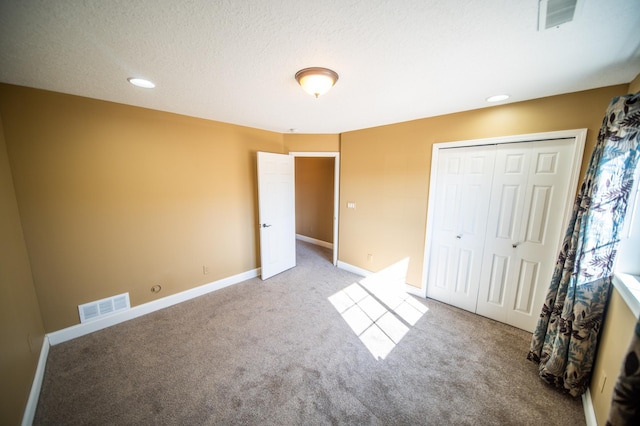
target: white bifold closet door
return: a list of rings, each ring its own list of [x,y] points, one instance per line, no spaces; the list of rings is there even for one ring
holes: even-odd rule
[[[434,230],[429,270],[428,296],[496,320],[530,331],[534,330],[553,270],[562,233],[563,214],[569,191],[569,184],[574,150],[573,139],[554,140],[441,150],[438,165]]]
[[[480,272],[487,224],[496,145],[475,147],[446,149],[441,150],[438,160],[438,182],[436,194],[435,215],[428,283],[428,296],[463,309],[475,312],[480,281]]]
[[[530,331],[534,331],[555,264],[559,243],[565,232],[561,229],[564,209],[568,196],[573,148],[573,140],[554,140],[516,144],[508,144],[497,149],[486,239],[483,256],[479,295],[476,313]]]

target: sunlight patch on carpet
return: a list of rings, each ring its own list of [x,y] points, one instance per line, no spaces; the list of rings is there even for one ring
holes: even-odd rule
[[[376,359],[384,359],[427,311],[427,308],[404,291],[409,258],[401,261],[341,290],[328,298],[329,302],[333,305],[350,327]]]

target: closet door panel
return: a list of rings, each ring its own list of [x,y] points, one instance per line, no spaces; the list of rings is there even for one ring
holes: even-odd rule
[[[564,230],[561,228],[564,208],[570,190],[569,186],[572,157],[574,150],[573,140],[552,140],[534,143],[531,147],[531,165],[528,176],[521,230],[514,249],[514,255],[518,262],[517,274],[507,295],[508,305],[506,323],[528,331],[534,330],[554,268],[558,249]]]
[[[433,226],[434,228],[429,266],[429,275],[427,296],[473,312],[475,311],[487,218],[489,207],[489,198],[493,171],[495,146],[476,147],[442,150],[439,157],[437,178],[436,209]]]
[[[568,186],[573,150],[573,140],[551,140],[545,141],[510,144],[499,147],[496,154],[496,167],[487,237],[484,249],[483,265],[477,309],[477,313],[528,331],[533,331],[552,274],[561,234],[562,214],[569,190]],[[497,275],[496,259],[508,266],[499,270],[502,275]],[[503,278],[502,287],[498,293],[498,278]],[[503,295],[502,299],[496,298],[497,293]]]
[[[459,251],[458,243],[455,237],[458,224],[460,220],[461,202],[463,187],[463,172],[464,152],[446,150],[439,157],[438,166],[438,185],[436,195],[436,213],[434,219],[434,230],[432,242],[429,273],[428,296],[446,303],[451,303],[452,290],[456,284],[456,274]]]
[[[531,199],[525,237],[523,241],[530,243],[542,244],[545,239],[545,235],[547,228],[547,223],[549,215],[549,209],[551,204],[553,186],[544,186],[534,185],[531,192]]]
[[[506,240],[513,240],[516,231],[517,219],[521,212],[522,202],[522,185],[515,185],[503,185],[500,189],[501,193],[498,198],[499,208],[497,215],[496,238],[500,238]]]
[[[507,256],[493,255],[490,274],[487,293],[485,303],[500,308],[502,308],[504,304],[504,296],[507,283],[507,279],[509,275],[509,266],[510,258]]]
[[[516,284],[518,260],[513,246],[518,240],[522,223],[530,164],[530,143],[516,143],[497,146],[494,176],[490,202],[490,206],[479,286],[479,290],[476,313],[503,322],[507,321],[508,304],[511,287]]]
[[[472,276],[474,256],[473,251],[468,249],[460,249],[457,267],[457,276],[455,282],[454,294],[471,295],[471,291],[473,276]]]
[[[442,301],[446,303],[450,303],[450,287],[454,281],[452,280],[451,267],[456,263],[452,256],[454,249],[451,244],[434,243],[434,248],[432,251],[432,259],[430,271],[430,278],[429,297]]]
[[[530,314],[532,309],[532,302],[536,286],[539,266],[539,262],[534,262],[521,259],[513,309],[518,312],[526,314]]]

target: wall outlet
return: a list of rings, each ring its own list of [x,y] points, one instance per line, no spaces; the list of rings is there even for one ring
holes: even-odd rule
[[[210,271],[208,266],[207,265],[203,265],[203,274],[205,275],[209,274]]]
[[[369,263],[373,262],[373,254],[367,254],[367,262]]]
[[[348,202],[347,204],[347,208],[352,209],[356,209],[356,203],[354,202]]]

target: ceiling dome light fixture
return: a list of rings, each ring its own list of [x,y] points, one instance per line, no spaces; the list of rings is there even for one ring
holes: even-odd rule
[[[138,78],[131,77],[127,79],[132,85],[143,88],[147,88],[150,89],[155,88],[155,84],[154,83],[146,79]]]
[[[338,74],[330,69],[319,67],[312,67],[310,68],[306,68],[299,71],[295,74],[295,78],[302,88],[307,92],[317,98],[329,91],[338,80]]]
[[[500,94],[502,95],[496,95],[486,98],[486,101],[489,102],[499,102],[507,99],[510,98],[510,95],[504,94]]]

